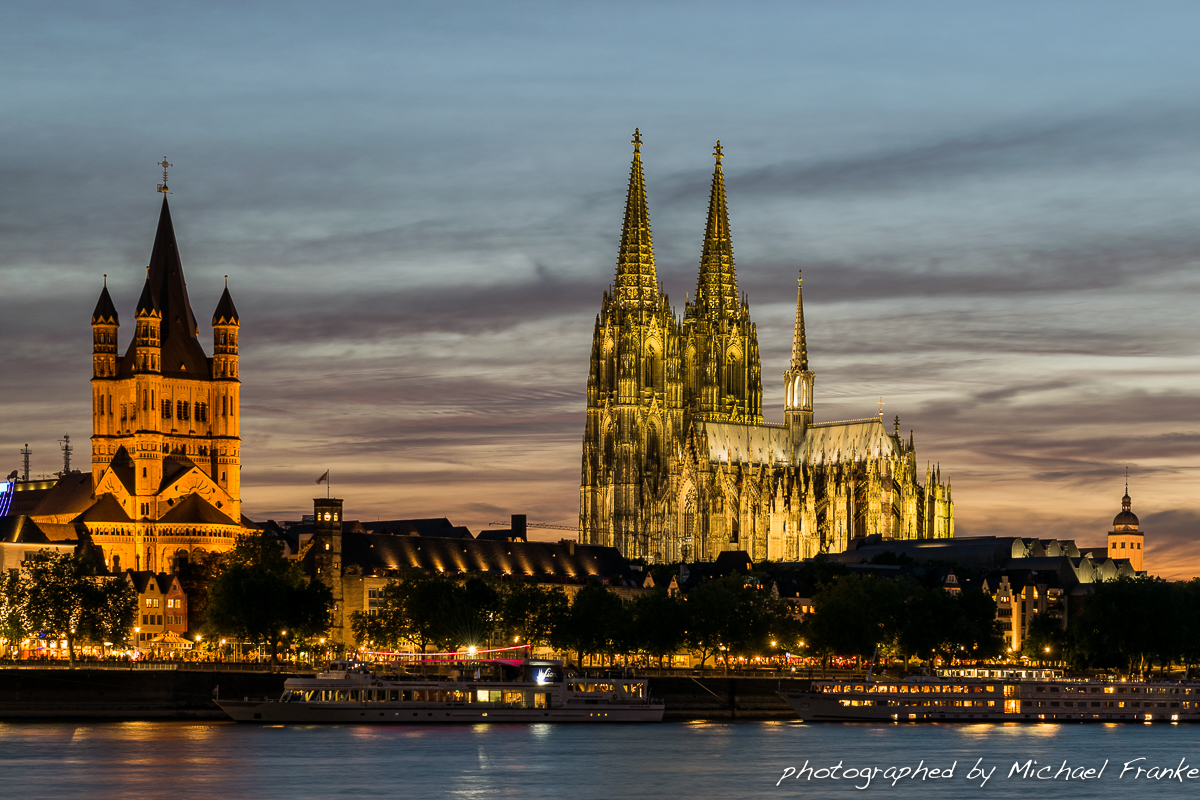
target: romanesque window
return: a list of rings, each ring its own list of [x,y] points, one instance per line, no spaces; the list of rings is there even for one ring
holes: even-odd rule
[[[171,402],[165,399],[161,401],[161,417],[164,419],[171,419],[172,415],[171,412]]]
[[[227,416],[228,408],[228,395],[222,397],[222,416]]]
[[[197,402],[195,405],[195,419],[200,422],[207,422],[207,404],[203,402]]]
[[[177,401],[176,410],[177,419],[184,421],[188,420],[190,417],[190,404],[186,401]]]

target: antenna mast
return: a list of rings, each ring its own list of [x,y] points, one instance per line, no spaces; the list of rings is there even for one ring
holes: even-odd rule
[[[22,482],[29,482],[30,458],[32,451],[27,443],[20,451],[23,457],[23,471]]]
[[[64,462],[64,466],[62,475],[65,476],[71,472],[70,460],[73,449],[70,443],[69,434],[65,433],[60,445],[63,453]]]

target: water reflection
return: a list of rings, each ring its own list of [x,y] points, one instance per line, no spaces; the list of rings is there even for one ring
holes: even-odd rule
[[[787,768],[843,763],[848,768],[959,764],[954,780],[873,785],[869,790],[895,797],[969,797],[981,789],[965,781],[965,772],[978,761],[998,768],[984,790],[990,798],[1019,797],[1034,791],[1045,797],[1110,797],[1148,789],[1117,781],[1112,765],[1140,756],[1160,765],[1190,758],[1200,765],[1200,726],[967,724],[963,725],[822,725],[791,723],[734,723],[709,721],[689,724],[577,726],[555,724],[433,727],[377,726],[246,726],[196,723],[0,724],[0,781],[6,797],[119,797],[155,795],[294,798],[345,796],[352,797],[581,798],[686,798],[775,796],[850,797],[862,794],[849,783],[776,783]],[[1112,761],[1102,781],[1085,784],[1001,778],[1017,760],[1083,766]],[[1151,788],[1157,797],[1195,796],[1200,780],[1182,784],[1159,781]]]

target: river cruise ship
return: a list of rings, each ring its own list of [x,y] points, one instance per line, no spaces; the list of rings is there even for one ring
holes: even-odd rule
[[[463,664],[442,677],[376,674],[369,665],[347,661],[331,663],[328,670],[313,677],[294,677],[286,679],[282,696],[276,700],[216,700],[218,706],[236,721],[263,724],[294,723],[390,723],[394,724],[576,722],[658,722],[663,718],[664,704],[650,698],[647,679],[579,677],[565,671],[561,661],[493,661]]]
[[[1200,682],[1115,681],[1065,678],[1057,671],[985,669],[953,670],[939,677],[918,677],[901,680],[813,680],[808,691],[782,691],[783,695],[802,721],[909,721],[958,722],[997,721],[1042,722],[1094,721],[1103,722],[1169,722],[1200,721]]]

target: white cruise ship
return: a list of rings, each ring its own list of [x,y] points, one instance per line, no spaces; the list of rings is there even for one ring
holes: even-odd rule
[[[565,672],[562,662],[531,660],[513,661],[495,660],[461,665],[460,671],[473,672],[474,678],[448,678],[375,675],[367,664],[345,661],[331,663],[328,670],[311,678],[287,678],[282,695],[278,700],[216,700],[221,709],[238,722],[267,724],[290,723],[386,723],[390,724],[576,722],[661,722],[665,705],[650,698],[647,679],[574,676]],[[479,674],[485,670],[493,674],[490,679]]]

